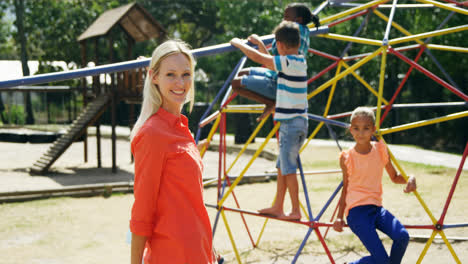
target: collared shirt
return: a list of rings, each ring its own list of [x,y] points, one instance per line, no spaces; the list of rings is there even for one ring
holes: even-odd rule
[[[196,145],[188,128],[187,118],[182,115],[178,117],[160,108],[157,113],[151,116],[140,129],[132,141],[131,147],[135,160],[135,175],[134,192],[135,200],[132,208],[130,224],[131,232],[137,235],[148,237],[146,246],[145,263],[213,263],[211,225],[203,200],[203,189],[202,176],[203,164]]]
[[[292,119],[298,117],[308,120],[307,111],[308,106],[307,95],[307,64],[303,55],[288,55],[284,56],[273,56],[275,68],[278,73],[275,111],[274,116],[274,120],[279,121]]]
[[[372,142],[372,148],[370,152],[366,154],[361,154],[355,151],[354,148],[341,152],[340,155],[344,156],[346,169],[348,174],[348,182],[345,213],[348,215],[350,209],[362,205],[373,205],[382,206],[382,177],[384,168],[389,161],[388,153],[385,144],[381,141],[377,142]]]

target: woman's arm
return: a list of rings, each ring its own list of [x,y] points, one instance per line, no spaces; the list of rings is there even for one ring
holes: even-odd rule
[[[143,236],[136,235],[132,233],[131,248],[131,264],[141,264],[142,262],[143,254],[147,237]]]
[[[339,208],[337,218],[334,223],[333,227],[335,231],[342,232],[345,224],[343,219],[344,211],[344,210],[346,206],[346,197],[347,193],[348,177],[347,171],[345,163],[345,159],[343,155],[340,158],[340,165],[342,170],[343,178],[343,183],[342,190],[339,202]]]

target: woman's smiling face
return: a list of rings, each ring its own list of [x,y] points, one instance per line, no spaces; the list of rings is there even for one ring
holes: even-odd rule
[[[183,53],[176,53],[169,56],[162,60],[160,66],[159,70],[152,78],[153,83],[159,87],[159,91],[162,97],[162,103],[161,107],[172,114],[179,115],[183,104],[185,103],[187,95],[191,89],[193,74],[191,67],[190,61]]]

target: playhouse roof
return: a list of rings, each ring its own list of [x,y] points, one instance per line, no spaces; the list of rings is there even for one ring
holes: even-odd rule
[[[166,34],[166,30],[142,7],[136,3],[131,3],[126,5],[106,11],[102,14],[78,37],[77,41],[82,41],[91,38],[105,35],[117,24],[131,37],[137,42],[139,42],[162,36]]]

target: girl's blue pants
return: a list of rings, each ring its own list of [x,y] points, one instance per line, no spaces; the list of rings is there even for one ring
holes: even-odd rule
[[[401,223],[388,211],[385,208],[374,205],[356,206],[350,210],[347,218],[347,222],[352,231],[357,235],[369,252],[371,256],[366,256],[357,261],[351,263],[355,264],[359,263],[392,264],[400,264],[406,250],[409,240],[409,236],[407,231]],[[393,241],[393,243],[389,257],[377,233],[377,229],[388,235]]]

